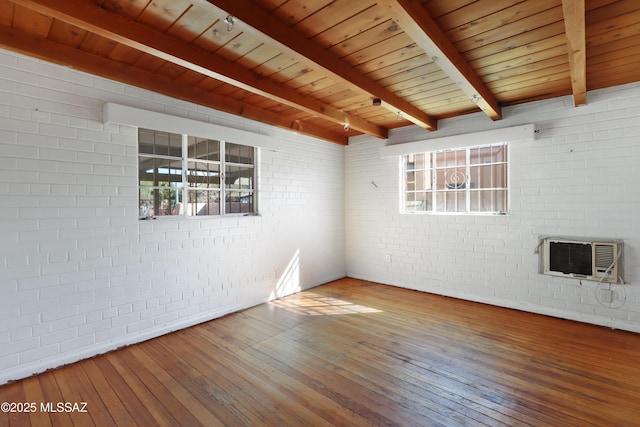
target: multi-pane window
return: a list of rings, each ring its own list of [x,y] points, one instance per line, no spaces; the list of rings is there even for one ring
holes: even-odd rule
[[[480,146],[403,155],[403,166],[404,198],[403,208],[405,212],[481,213],[505,214],[508,209],[508,180],[507,143],[499,143]]]
[[[139,214],[142,218],[177,215],[192,216],[255,213],[255,185],[256,155],[254,147],[224,141],[158,131],[140,128],[138,133],[139,141]]]

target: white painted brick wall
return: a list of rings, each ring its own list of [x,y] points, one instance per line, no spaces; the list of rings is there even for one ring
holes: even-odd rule
[[[278,281],[296,252],[300,258],[297,284],[304,289],[345,275],[344,232],[344,148],[90,75],[0,50],[0,285],[0,384],[5,382],[196,323],[270,299],[295,289],[278,289]],[[281,144],[277,151],[262,150],[259,217],[139,221],[137,202],[137,133],[136,128],[102,123],[103,103],[113,102],[279,137]]]
[[[399,215],[399,163],[397,158],[381,158],[378,151],[386,142],[368,137],[353,138],[345,153],[347,272],[349,276],[426,291],[640,332],[640,223],[637,219],[640,203],[640,83],[588,93],[588,106],[573,107],[572,97],[567,97],[505,108],[503,121],[492,122],[481,113],[439,122],[439,131],[429,133],[414,127],[392,131],[389,142],[394,144],[457,134],[464,134],[534,122],[538,131],[535,141],[511,144],[510,152],[511,212],[506,216]],[[624,239],[625,246],[626,303],[619,309],[605,308],[595,300],[596,283],[548,276],[538,274],[538,256],[532,253],[541,235],[579,236]],[[392,263],[385,263],[385,254],[391,254]]]

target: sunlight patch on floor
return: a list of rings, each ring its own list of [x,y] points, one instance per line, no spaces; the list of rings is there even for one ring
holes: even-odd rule
[[[379,313],[383,311],[360,305],[339,299],[322,295],[312,292],[302,292],[297,294],[289,296],[283,299],[276,300],[271,302],[274,306],[288,310],[299,314],[316,316],[327,315],[362,314],[363,313]]]

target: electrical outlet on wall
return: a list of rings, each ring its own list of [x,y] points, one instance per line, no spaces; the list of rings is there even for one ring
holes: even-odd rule
[[[602,303],[612,303],[614,299],[615,294],[614,291],[607,289],[601,289],[599,293],[599,296]]]
[[[385,257],[385,262],[390,264],[392,262],[392,258],[391,254],[386,254]]]

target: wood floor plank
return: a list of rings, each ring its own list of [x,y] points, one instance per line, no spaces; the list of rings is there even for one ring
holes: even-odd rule
[[[304,342],[290,355],[284,354],[288,364],[299,362],[302,367],[312,363],[314,358],[323,357],[325,363],[339,366],[344,373],[357,375],[375,384],[369,386],[363,385],[364,388],[389,389],[384,393],[389,397],[395,397],[397,402],[411,402],[415,405],[427,405],[445,412],[447,407],[457,410],[478,421],[483,418],[488,421],[482,413],[482,407],[479,412],[472,409],[473,403],[445,391],[439,383],[445,377],[440,377],[431,384],[414,380],[419,378],[415,370],[416,366],[411,364],[404,358],[397,358],[394,354],[383,355],[377,347],[379,343],[373,343],[372,347],[366,346],[367,341],[376,338],[364,332],[359,328],[351,328],[351,332],[347,332],[348,326],[344,324],[344,320],[340,320],[341,333],[332,337],[317,336],[319,342],[328,348],[321,351],[313,342]],[[280,353],[288,349],[280,342],[272,341],[264,344],[270,352],[277,348]],[[298,360],[300,352],[306,352],[307,356],[302,362]],[[427,371],[427,380],[438,372]],[[306,331],[299,331],[301,336],[305,335]],[[403,371],[408,373],[403,379]],[[460,399],[464,404],[460,403],[455,402]],[[433,383],[437,383],[436,387],[432,387]]]
[[[303,384],[295,384],[288,378],[277,375],[271,368],[260,361],[254,359],[248,354],[236,349],[231,354],[225,346],[209,348],[216,353],[218,368],[228,381],[235,383],[235,387],[227,389],[228,396],[236,400],[242,409],[251,411],[254,406],[264,407],[266,416],[260,419],[252,421],[251,426],[255,423],[259,425],[290,425],[294,424],[309,425],[327,425],[328,423],[314,413],[304,403],[309,401],[310,390]],[[299,398],[290,398],[293,393]]]
[[[158,362],[159,366],[174,378],[178,380],[193,397],[197,401],[211,413],[218,417],[220,422],[224,425],[242,424],[249,425],[249,418],[245,417],[242,410],[232,398],[228,388],[220,387],[224,382],[221,377],[209,372],[212,377],[206,378],[195,365],[198,365],[197,355],[193,354],[194,349],[188,346],[190,353],[183,353],[185,343],[180,341],[180,337],[173,337],[171,347],[166,347],[157,341],[145,346],[145,351]],[[215,352],[208,351],[208,362],[214,366],[218,365]],[[175,360],[180,360],[185,356],[189,358],[189,363],[175,363]],[[180,345],[174,347],[178,342]]]
[[[4,403],[6,402],[12,404],[6,408],[6,425],[10,427],[27,426],[32,426],[30,419],[30,414],[22,409],[22,405],[26,402],[25,394],[23,388],[22,383],[18,382],[7,386],[6,394],[0,398],[0,402]]]
[[[438,350],[433,354],[426,355],[423,347],[395,341],[389,342],[378,340],[373,341],[365,339],[360,344],[365,348],[363,358],[371,364],[384,363],[385,360],[392,361],[396,360],[403,361],[410,369],[411,375],[421,380],[427,380],[432,377],[437,376],[436,384],[439,390],[452,383],[456,395],[463,396],[464,386],[468,386],[473,390],[473,394],[484,394],[488,393],[492,396],[499,397],[503,403],[512,399],[508,389],[497,389],[501,392],[496,394],[496,388],[492,387],[482,388],[483,380],[481,372],[494,372],[485,366],[479,366],[470,362],[463,365],[454,366],[443,360],[439,360]],[[544,419],[538,410],[535,415],[537,422],[548,422],[553,423],[553,419]],[[509,380],[510,384],[521,383],[522,379],[517,376]],[[508,414],[520,420],[527,415],[521,412],[516,416]],[[397,363],[393,365],[394,371],[394,377],[398,375]],[[463,377],[458,375],[459,371],[466,373]],[[446,393],[438,398],[446,399]],[[495,379],[490,384],[495,385]],[[464,406],[470,406],[466,401]],[[503,371],[502,376],[508,375]],[[451,352],[447,356],[452,357]],[[480,355],[476,352],[475,357]],[[383,349],[382,353],[378,349]],[[423,363],[423,358],[427,361]]]
[[[286,343],[281,342],[283,341],[278,341],[278,343],[274,345],[279,348],[280,352],[281,351],[286,347]],[[333,349],[337,347],[337,342],[334,341],[330,342],[330,345],[326,347],[329,348]],[[311,351],[315,353],[318,350],[317,353],[321,355],[326,350],[319,349],[314,349],[312,348]],[[341,333],[338,335],[341,337],[345,335],[345,331],[341,329]],[[292,358],[287,358],[287,364],[291,364]],[[324,343],[323,344],[327,343],[324,338],[317,341]],[[402,400],[407,401],[406,396],[401,396],[401,402]],[[331,330],[331,328],[327,328],[323,327],[318,329],[325,330]],[[348,339],[354,340],[358,337],[351,337]],[[384,391],[379,391],[383,394],[387,393],[387,392],[383,390]],[[423,412],[425,408],[421,408],[421,411],[417,411],[419,412]],[[452,416],[450,417],[455,419],[455,415],[450,415]],[[225,334],[224,333],[225,337],[227,337],[231,335]],[[217,334],[213,334],[216,335],[222,335],[219,333]],[[301,334],[306,336],[306,333]],[[312,337],[315,334],[311,334]],[[232,328],[235,329],[240,329],[238,328]],[[370,405],[373,406],[377,406],[375,405]],[[308,346],[312,347],[312,345]],[[444,408],[446,409],[446,405]]]
[[[249,425],[256,426],[265,425],[274,420],[281,422],[276,417],[270,418],[270,410],[261,399],[261,395],[250,383],[248,391],[244,386],[244,382],[239,379],[233,370],[218,362],[218,356],[208,347],[204,351],[201,345],[194,345],[195,341],[185,334],[180,334],[176,337],[178,345],[172,347],[176,357],[188,357],[193,368],[198,371],[198,376],[194,378],[194,385],[202,388],[206,395],[223,405],[229,416],[240,425]]]
[[[10,397],[9,395],[9,391],[13,384],[8,384],[0,388],[0,403],[11,403]],[[0,425],[5,426],[9,426],[9,411],[5,409],[0,411]]]
[[[118,396],[114,387],[105,377],[102,370],[96,364],[95,359],[89,359],[80,365],[94,389],[101,399],[110,415],[113,419],[115,425],[147,425],[146,422],[143,424],[139,424],[134,420],[123,402]],[[134,412],[134,415],[141,420],[145,420],[145,412]],[[112,376],[111,381],[116,382],[118,376]],[[103,357],[98,359],[104,360]]]
[[[272,414],[281,420],[278,424],[289,425],[329,425],[324,419],[308,409],[304,401],[304,394],[295,394],[296,398],[292,398],[291,388],[292,384],[286,377],[275,375],[275,371],[268,366],[252,358],[249,353],[245,353],[233,345],[229,345],[227,340],[209,339],[213,336],[209,334],[200,337],[207,340],[212,349],[221,356],[217,360],[224,368],[232,369],[238,381],[243,383],[247,392],[254,388],[263,399],[263,405],[278,409]]]
[[[180,379],[176,379],[163,369],[159,362],[149,355],[149,353],[140,347],[131,347],[129,349],[133,356],[145,366],[162,384],[166,385],[167,389],[197,420],[199,424],[213,427],[225,425],[221,421],[212,414],[208,409],[198,402],[181,381]],[[179,364],[181,360],[174,360],[174,363]]]
[[[484,379],[475,373],[487,372],[491,373],[500,372],[500,376],[492,376],[490,383],[491,388],[505,384],[504,392],[513,389],[517,397],[518,388],[522,387],[537,390],[537,394],[532,395],[532,402],[527,402],[527,405],[534,405],[535,416],[543,416],[550,406],[556,405],[556,402],[566,400],[565,390],[558,391],[557,371],[553,375],[549,375],[549,369],[539,373],[531,373],[533,363],[539,363],[527,354],[518,356],[524,364],[519,369],[513,358],[509,361],[502,360],[512,351],[504,353],[500,350],[484,354],[483,345],[479,345],[477,340],[471,348],[459,341],[448,341],[438,350],[424,357],[425,363],[432,364],[440,357],[439,352],[446,348],[447,355],[451,360],[466,362],[457,366],[452,366],[448,364],[438,365],[439,370],[452,373],[459,372],[465,372],[465,377],[475,377],[475,383]],[[431,346],[426,344],[421,347],[416,347],[413,351],[409,350],[396,340],[381,344],[371,344],[371,348],[382,348],[397,354],[401,357],[413,357],[419,361],[422,353]],[[571,415],[580,417],[580,409],[566,408],[562,415],[565,420]],[[454,325],[449,325],[448,332],[449,336],[456,333]],[[591,414],[584,423],[589,423],[595,421]],[[476,363],[465,369],[464,364]],[[374,329],[385,327],[382,325],[376,325]],[[391,319],[386,319],[384,323],[390,323]],[[591,410],[591,406],[587,406],[587,411]],[[492,360],[493,365],[487,365]],[[528,354],[533,350],[527,349]],[[499,341],[494,342],[500,345]],[[434,313],[430,313],[431,318]],[[524,411],[527,406],[523,406]]]
[[[300,369],[312,364],[317,357],[326,357],[323,363],[338,365],[341,373],[364,389],[382,390],[384,395],[399,405],[411,410],[410,404],[415,412],[422,414],[432,412],[445,414],[449,420],[454,419],[460,414],[481,424],[485,423],[496,425],[502,422],[507,425],[515,420],[511,418],[485,414],[484,407],[460,395],[460,384],[456,382],[455,393],[445,390],[447,378],[427,369],[424,373],[416,373],[416,365],[410,364],[404,359],[399,359],[392,355],[383,355],[376,349],[377,343],[372,347],[368,347],[362,337],[353,340],[339,343],[335,340],[329,340],[332,349],[342,349],[340,354],[328,355],[326,351],[319,353],[311,346],[304,344],[305,349],[296,349],[289,355],[284,352],[288,349],[279,342],[265,343],[272,352],[276,347],[283,356],[289,356],[287,364],[299,363]],[[301,358],[300,352],[306,352],[305,356]],[[321,366],[321,372],[327,371]],[[344,336],[344,329],[340,336]],[[433,413],[430,419],[434,419]]]
[[[49,403],[53,404],[59,402],[65,402],[55,377],[54,371],[50,371],[34,377],[38,382],[42,393],[43,399],[42,401],[36,401],[35,404],[40,405]],[[49,415],[53,427],[64,427],[73,425],[70,414],[66,412],[50,412]],[[89,414],[85,417],[90,419]]]
[[[41,402],[46,402],[41,386],[37,376],[33,376],[25,379],[22,383],[25,395],[25,401],[28,402],[33,403],[36,410],[29,414],[31,425],[41,427],[39,426],[46,427],[52,426],[52,421],[48,412],[42,410]]]
[[[0,426],[146,425],[171,426],[270,426],[274,425],[353,426],[566,426],[636,425],[640,417],[640,371],[637,367],[640,335],[611,329],[346,278],[129,347],[0,387],[0,401],[71,402],[87,401],[89,414],[48,413],[32,414],[0,413]]]
[[[109,355],[113,364],[113,359],[117,359],[119,363],[125,366],[129,369],[129,373],[134,375],[140,383],[144,384],[150,394],[156,397],[176,421],[180,425],[191,425],[196,426],[201,424],[191,411],[176,398],[169,388],[171,383],[163,381],[154,374],[153,367],[149,368],[145,363],[145,354],[140,354],[142,361],[134,355],[135,347],[129,347]],[[134,381],[130,376],[127,381]],[[164,421],[169,421],[172,419],[168,418]]]
[[[58,402],[82,403],[87,402],[87,413],[69,413],[73,425],[88,426],[116,425],[113,419],[104,404],[101,397],[93,387],[82,368],[85,361],[75,365],[66,366],[53,372],[55,378],[63,398]]]
[[[122,400],[128,405],[134,406],[128,412],[138,414],[138,406],[141,405],[148,414],[153,417],[153,421],[149,420],[145,414],[144,419],[145,425],[156,425],[159,427],[176,427],[180,425],[166,408],[165,402],[160,401],[156,395],[142,382],[136,374],[136,371],[129,366],[125,366],[122,357],[118,357],[113,353],[109,353],[103,358],[96,358],[96,363],[99,363],[102,370],[106,372],[110,382],[115,382],[113,378],[116,374],[119,378],[117,381],[127,385],[121,384],[114,387]],[[134,394],[133,404],[129,403],[132,398],[130,394]],[[109,373],[113,369],[117,373]]]
[[[459,424],[468,418],[468,414],[456,413],[446,406],[439,406],[433,401],[431,393],[424,390],[412,389],[396,379],[393,370],[394,381],[383,383],[388,374],[377,370],[365,361],[352,359],[357,355],[344,352],[339,356],[323,359],[318,363],[317,356],[312,352],[300,351],[300,349],[289,349],[279,343],[276,345],[283,356],[291,355],[285,366],[298,370],[297,374],[308,376],[323,389],[329,390],[329,395],[341,404],[347,406],[364,417],[377,420],[377,424],[393,424],[404,425],[417,422],[421,424],[435,423],[445,425],[453,423]],[[341,394],[337,399],[334,384],[340,384]],[[395,416],[385,420],[387,413]],[[292,371],[288,375],[295,375]]]
[[[278,379],[277,384],[287,400],[292,399],[300,400],[306,408],[322,418],[331,425],[372,425],[366,419],[351,411],[345,411],[343,407],[332,399],[324,397],[315,390],[319,380],[311,381],[307,378],[300,379],[294,375],[286,375],[282,370],[276,371],[279,367],[280,363],[273,363],[273,360],[267,360],[257,357],[257,350],[253,347],[249,353],[240,354],[243,360],[248,361],[252,366],[257,367],[264,373],[265,380],[273,382],[274,377]],[[242,381],[245,386],[244,392],[252,394],[254,380]],[[255,400],[264,396],[264,392],[260,390],[254,390],[259,393],[251,398]],[[267,425],[279,424],[285,421],[270,420],[266,419]],[[233,372],[222,366],[222,372]],[[192,330],[195,335],[199,331]],[[234,354],[238,354],[238,350],[234,350]],[[194,341],[201,339],[196,336]],[[316,426],[321,420],[316,420]]]

